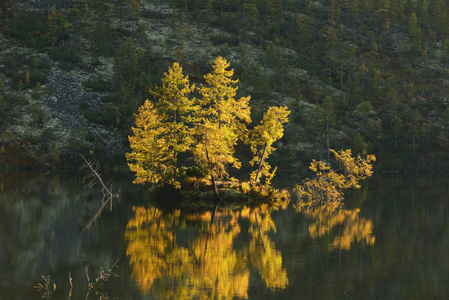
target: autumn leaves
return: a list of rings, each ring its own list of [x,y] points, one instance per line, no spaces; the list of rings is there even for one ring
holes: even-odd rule
[[[271,107],[257,126],[252,131],[246,128],[251,122],[249,100],[249,96],[236,99],[237,80],[232,79],[234,71],[229,68],[229,64],[223,57],[217,57],[214,62],[212,71],[204,76],[205,84],[198,87],[190,83],[188,75],[182,75],[182,68],[175,62],[162,79],[162,86],[151,91],[156,101],[146,100],[135,117],[135,125],[132,129],[134,134],[129,139],[132,151],[127,154],[128,165],[136,175],[135,183],[159,183],[170,184],[178,188],[182,187],[178,175],[181,164],[179,157],[183,157],[182,164],[192,156],[197,165],[207,172],[217,192],[215,180],[229,178],[228,170],[230,166],[238,169],[242,166],[235,154],[235,146],[239,140],[249,144],[254,155],[250,163],[259,167],[252,174],[252,180],[257,181],[264,176],[269,177],[274,175],[265,159],[274,149],[272,144],[283,136],[283,124],[287,122],[289,111],[283,107]]]
[[[284,135],[284,124],[288,122],[289,110],[284,107],[270,107],[260,122],[249,131],[248,127],[252,122],[250,115],[249,97],[236,98],[237,80],[232,79],[233,71],[225,59],[219,56],[214,62],[212,71],[204,76],[205,84],[198,87],[191,83],[188,76],[183,74],[180,65],[176,62],[163,77],[161,86],[151,91],[155,101],[146,100],[135,117],[135,126],[129,140],[132,151],[126,155],[130,169],[136,173],[135,183],[143,184],[148,183],[170,185],[176,188],[181,188],[182,182],[179,175],[181,169],[189,168],[200,170],[197,180],[207,181],[213,185],[216,196],[220,199],[217,180],[231,182],[230,186],[253,197],[262,199],[274,191],[269,184],[277,169],[272,170],[267,161],[270,154],[276,149],[272,145]],[[336,208],[342,204],[342,190],[359,187],[358,182],[372,175],[372,162],[376,161],[373,155],[353,157],[350,149],[337,151],[331,150],[335,158],[333,167],[329,158],[326,162],[314,160],[309,167],[314,176],[293,186],[302,200],[298,205],[307,206],[325,205]],[[229,167],[239,169],[242,165],[235,152],[238,141],[246,142],[254,157],[248,162],[254,169],[250,176],[250,182],[239,182],[230,176]],[[275,194],[280,198],[282,194],[276,190]],[[278,201],[274,195],[272,201]],[[263,185],[258,184],[263,180]]]

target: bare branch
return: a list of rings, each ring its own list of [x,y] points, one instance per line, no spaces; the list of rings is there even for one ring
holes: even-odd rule
[[[112,194],[112,185],[108,183],[109,187],[105,184],[101,176],[98,171],[100,166],[99,166],[98,162],[88,161],[82,154],[81,156],[85,163],[81,166],[80,170],[86,170],[90,171],[84,176],[83,181],[87,187],[91,188],[97,184],[100,184],[102,188],[101,190],[103,195],[102,201],[102,205],[95,214],[90,220],[84,228],[83,232],[88,229],[89,229],[92,224],[98,219],[101,214],[102,210],[105,208],[108,201],[110,205],[110,209],[112,212],[112,204],[113,198],[117,198],[120,196],[117,194]],[[105,198],[107,199],[105,202]]]
[[[100,207],[96,213],[90,220],[83,229],[83,232],[88,229],[89,229],[92,224],[98,219],[101,214],[102,211],[106,206],[109,200],[112,204],[112,197],[110,197],[105,203],[104,201],[101,207]]]
[[[99,173],[98,172],[99,166],[98,162],[94,162],[88,161],[87,160],[82,154],[81,156],[85,163],[86,164],[81,167],[84,168],[89,168],[93,175],[90,175],[96,179],[102,186],[102,192],[104,193],[106,192],[107,193],[109,197],[113,197],[113,195],[112,193],[105,184],[102,179]],[[92,183],[96,181],[93,181],[91,179],[90,184],[90,186],[92,186],[96,183]]]
[[[42,283],[35,284],[34,288],[43,294],[40,296],[43,298],[50,298],[51,295],[55,292],[56,288],[56,284],[54,280],[50,278],[50,275],[44,276],[45,275],[41,275],[43,281],[43,285]]]
[[[73,285],[72,281],[71,272],[69,272],[68,277],[69,275],[69,279],[70,289],[68,299],[70,300],[70,299],[72,295]]]

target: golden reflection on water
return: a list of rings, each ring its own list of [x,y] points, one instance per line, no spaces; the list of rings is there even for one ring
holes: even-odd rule
[[[270,233],[276,232],[276,227],[269,210],[265,208],[252,209],[243,209],[239,211],[219,211],[182,215],[179,210],[169,213],[164,213],[156,208],[134,207],[135,216],[128,222],[125,234],[128,246],[126,251],[135,281],[143,294],[155,294],[165,298],[187,299],[194,298],[202,299],[219,298],[248,298],[250,272],[257,274],[266,287],[272,289],[285,289],[289,283],[287,272],[282,259],[282,254],[270,238]],[[307,207],[296,207],[298,212],[313,220],[309,227],[309,234],[312,239],[318,239],[332,232],[336,235],[329,246],[329,250],[337,249],[349,250],[354,242],[363,242],[368,245],[374,245],[375,241],[372,231],[373,225],[371,220],[360,217],[360,209],[333,208],[329,206]],[[248,231],[242,234],[242,226]]]
[[[135,216],[128,222],[125,237],[128,242],[127,253],[135,280],[142,293],[155,293],[168,298],[184,299],[195,298],[203,299],[220,298],[228,299],[233,298],[248,298],[248,292],[250,272],[255,270],[268,288],[284,289],[288,284],[287,273],[282,263],[282,256],[267,234],[271,231],[276,231],[275,225],[268,211],[261,209],[254,211],[247,210],[228,212],[207,213],[191,215],[181,218],[179,210],[169,214],[164,214],[157,208],[134,207]],[[251,239],[242,247],[236,247],[234,243],[241,233],[240,219],[249,220],[248,232]],[[191,226],[186,226],[194,220],[196,223],[193,231]]]
[[[372,233],[373,224],[371,220],[366,219],[359,216],[360,209],[350,209],[334,208],[321,206],[317,207],[302,208],[298,210],[309,218],[315,219],[315,222],[309,226],[309,234],[312,239],[316,239],[322,237],[338,226],[342,226],[338,236],[336,236],[330,245],[329,250],[337,249],[346,250],[350,250],[352,244],[356,241],[358,242],[363,241],[368,245],[374,245],[375,241],[375,238]]]

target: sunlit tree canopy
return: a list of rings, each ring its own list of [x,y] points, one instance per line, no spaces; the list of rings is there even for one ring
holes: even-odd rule
[[[175,62],[163,76],[161,86],[151,90],[152,100],[146,100],[135,116],[135,126],[129,140],[132,151],[126,155],[130,169],[136,173],[135,183],[147,183],[167,185],[177,188],[190,185],[195,187],[212,185],[217,200],[221,201],[217,181],[223,186],[223,182],[235,189],[246,194],[251,198],[264,198],[268,195],[272,195],[274,199],[285,198],[286,189],[279,191],[271,188],[271,180],[275,174],[277,167],[272,170],[268,160],[271,154],[276,150],[273,144],[283,137],[284,131],[290,112],[286,107],[271,106],[264,114],[261,121],[250,130],[246,129],[251,122],[250,96],[237,98],[238,80],[233,78],[234,72],[227,60],[218,56],[213,63],[211,72],[204,75],[204,83],[197,88],[184,73],[179,63]],[[342,190],[359,187],[358,182],[372,175],[372,163],[376,158],[372,155],[353,157],[350,149],[337,151],[328,150],[333,153],[338,166],[334,168],[328,162],[312,161],[310,168],[314,176],[301,182],[296,188],[302,200],[299,205],[324,204],[337,207],[342,200]],[[243,165],[236,152],[236,146],[239,141],[246,142],[253,154],[253,158],[245,163],[257,168],[250,174],[248,183],[241,183],[230,174],[232,168],[238,169]]]
[[[268,111],[264,115],[259,125],[254,128],[251,133],[251,137],[249,141],[254,156],[250,163],[253,167],[256,164],[260,165],[258,169],[251,173],[251,180],[258,181],[259,176],[264,176],[269,177],[271,168],[267,161],[269,155],[277,149],[273,147],[273,143],[282,137],[284,132],[283,124],[288,122],[288,116],[290,112],[286,107],[270,107]]]
[[[313,160],[310,165],[310,170],[314,173],[314,177],[305,180],[300,184],[296,185],[296,190],[299,196],[299,200],[296,205],[300,207],[304,206],[308,207],[313,206],[327,206],[333,208],[338,207],[342,204],[343,196],[343,190],[351,188],[360,188],[359,181],[371,176],[373,172],[371,163],[375,161],[375,155],[370,155],[353,157],[350,149],[337,151],[330,149],[338,163],[338,168],[334,169],[323,161],[317,161]]]

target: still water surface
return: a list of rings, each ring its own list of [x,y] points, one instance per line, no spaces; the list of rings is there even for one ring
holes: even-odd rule
[[[85,227],[101,205],[102,192],[84,189],[81,177],[41,173],[20,172],[0,174],[0,299],[40,299],[44,296],[53,299],[331,299],[449,299],[449,178],[372,178],[359,190],[348,193],[342,210],[330,211],[321,209],[297,211],[293,208],[271,212],[265,209],[255,211],[186,213],[181,211],[164,212],[146,204],[144,189],[132,185],[129,178],[115,178],[113,186],[115,191],[120,192],[120,198],[113,203],[112,212],[108,207],[90,228]]]

